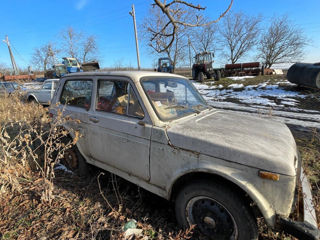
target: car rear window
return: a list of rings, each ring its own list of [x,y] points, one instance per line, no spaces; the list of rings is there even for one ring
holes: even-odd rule
[[[60,99],[60,103],[64,105],[68,105],[73,106],[84,108],[88,110],[89,109],[91,104],[92,90],[92,80],[69,80],[65,82]]]

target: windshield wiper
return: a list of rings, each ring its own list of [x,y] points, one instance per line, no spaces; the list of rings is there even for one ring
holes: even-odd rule
[[[192,109],[198,111],[199,113],[203,110],[207,108],[208,108],[208,106],[201,104],[197,104],[199,105],[192,106]],[[204,108],[201,110],[199,110],[200,107]],[[196,108],[198,109],[193,109]]]
[[[188,109],[186,106],[182,105],[172,105],[174,106],[169,106],[164,109]]]
[[[173,106],[169,106],[164,109],[187,109],[192,111],[198,114],[200,114],[198,113],[202,112],[197,109],[192,108],[184,106],[185,105],[175,105]]]

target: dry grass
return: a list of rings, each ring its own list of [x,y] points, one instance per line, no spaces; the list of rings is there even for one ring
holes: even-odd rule
[[[297,144],[303,160],[303,166],[307,175],[312,188],[312,192],[317,216],[318,226],[320,229],[320,133],[318,129],[313,129],[309,132],[305,132],[301,133],[302,132],[292,131],[296,139]]]
[[[38,175],[42,180],[42,185],[43,189],[39,192],[42,200],[51,203],[52,199],[54,172],[54,166],[63,156],[64,151],[72,146],[73,142],[62,142],[61,140],[69,134],[69,132],[58,127],[65,121],[60,116],[54,122],[49,119],[45,109],[38,105],[34,104],[25,104],[21,101],[21,97],[17,94],[2,98],[0,102],[0,170],[1,193],[12,192],[16,192],[23,193],[22,182],[34,182],[34,170],[36,170]]]
[[[227,78],[223,78],[218,81],[214,81],[213,79],[207,81],[204,83],[210,86],[215,86],[222,85],[224,89],[225,88],[228,88],[229,85],[237,83],[245,85],[243,86],[245,87],[251,85],[257,85],[261,83],[275,84],[276,83],[285,79],[286,79],[286,76],[284,75],[267,75],[263,76],[256,76],[253,78],[248,78],[241,80],[237,81]]]

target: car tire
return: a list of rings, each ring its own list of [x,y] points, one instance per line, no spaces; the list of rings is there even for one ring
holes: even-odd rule
[[[61,161],[62,164],[69,170],[70,170],[76,174],[81,177],[88,177],[89,175],[89,167],[84,158],[81,154],[76,145],[75,145],[68,149],[66,150],[64,154],[64,158]]]
[[[187,228],[195,224],[197,229],[204,235],[210,239],[236,239],[241,240],[258,239],[258,230],[256,220],[246,204],[244,202],[237,194],[221,184],[205,181],[196,181],[191,184],[183,188],[178,194],[175,203],[176,218],[180,226]]]
[[[29,97],[28,100],[29,103],[35,103],[36,105],[37,102],[35,98],[33,97]]]
[[[204,80],[204,76],[203,72],[199,72],[197,77],[199,82],[203,82]]]

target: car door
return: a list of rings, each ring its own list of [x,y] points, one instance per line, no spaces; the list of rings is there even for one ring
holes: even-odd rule
[[[89,143],[90,153],[94,161],[110,166],[128,174],[138,177],[145,180],[149,180],[150,176],[149,169],[149,157],[150,141],[152,125],[144,123],[145,113],[142,107],[135,90],[129,80],[120,78],[97,79],[96,90],[95,104],[92,111],[89,115]]]
[[[61,90],[59,88],[59,98],[57,102],[61,102],[58,106],[59,110],[62,114],[68,121],[65,122],[65,126],[72,131],[78,131],[80,134],[77,144],[78,148],[83,155],[88,159],[89,158],[88,137],[88,112],[90,108],[91,104],[93,83],[91,78],[76,78],[70,79],[65,81]]]
[[[38,92],[37,97],[39,103],[41,103],[48,104],[50,100],[52,84],[52,81],[47,81],[46,83],[45,81],[42,87]]]

